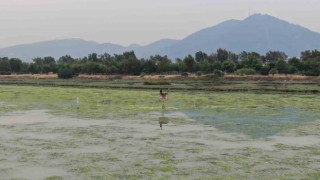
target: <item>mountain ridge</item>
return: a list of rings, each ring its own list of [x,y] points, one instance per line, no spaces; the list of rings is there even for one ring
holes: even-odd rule
[[[89,41],[78,38],[61,39],[57,40],[44,41],[28,44],[17,45],[5,48],[0,48],[0,57],[17,57],[26,60],[30,60],[36,57],[51,56],[58,58],[67,54],[76,57],[83,57],[93,52],[101,54],[106,52],[110,54],[120,54],[124,52],[134,50],[138,58],[147,58],[155,54],[166,55],[172,59],[185,57],[189,54],[193,54],[199,51],[210,53],[214,52],[219,48],[223,48],[236,53],[244,51],[254,51],[263,54],[271,50],[277,50],[285,52],[288,56],[298,56],[302,50],[320,49],[320,33],[312,31],[306,28],[269,15],[255,14],[241,20],[237,20],[233,19],[222,22],[213,26],[202,29],[189,35],[181,40],[167,39],[163,39],[156,41],[144,46],[137,44],[132,44],[128,46],[123,46],[118,44],[108,43],[98,43],[94,41]]]
[[[177,50],[177,47],[168,47],[161,52],[162,54],[166,54],[170,57],[174,57],[177,53],[179,57],[187,52],[191,54],[201,50],[207,53],[213,52],[219,48],[224,48],[230,51],[237,53],[244,51],[254,51],[263,54],[271,50],[278,50],[283,51],[290,56],[298,56],[303,50],[320,48],[320,34],[309,30],[308,29],[268,15],[255,14],[241,21],[235,20],[229,21],[225,21],[217,25],[199,31],[192,34],[181,41]],[[304,43],[303,39],[307,39]],[[196,44],[192,46],[188,44]]]

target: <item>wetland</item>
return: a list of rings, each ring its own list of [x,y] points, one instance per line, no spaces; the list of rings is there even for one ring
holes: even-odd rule
[[[146,89],[128,89],[69,87],[57,87],[0,85],[0,177],[7,179],[320,179],[320,94],[243,92],[183,91],[170,90],[169,99],[165,104],[165,110],[161,108],[162,104],[159,100],[159,93],[156,88]],[[79,109],[77,103],[77,96],[79,100]]]

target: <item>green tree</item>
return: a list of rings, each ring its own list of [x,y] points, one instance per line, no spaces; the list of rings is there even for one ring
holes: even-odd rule
[[[213,69],[212,64],[210,64],[208,60],[203,60],[205,61],[202,61],[198,63],[200,71],[204,72],[205,73],[209,73],[213,72]]]
[[[228,59],[233,61],[234,63],[238,63],[239,57],[239,56],[234,53],[230,52],[228,52]]]
[[[65,56],[60,57],[58,61],[58,63],[65,63],[69,64],[75,61],[76,60],[69,55],[65,55]]]
[[[67,66],[63,67],[58,70],[58,78],[67,79],[72,78],[74,74],[73,73],[71,69]]]
[[[272,68],[271,70],[270,68],[269,74],[273,74],[271,75],[275,76],[273,75],[278,73],[278,72],[276,68]]]
[[[201,51],[195,53],[195,58],[196,62],[201,62],[207,59],[208,57],[209,56],[205,53]]]
[[[106,67],[103,65],[102,64],[90,61],[86,62],[85,62],[81,68],[84,73],[89,74],[104,74],[106,71]],[[72,66],[71,67],[72,69]]]
[[[88,61],[97,62],[99,61],[98,55],[96,53],[92,53],[88,55]]]
[[[21,71],[22,61],[20,59],[16,58],[11,58],[9,61],[11,67],[11,71],[17,73]]]
[[[238,57],[240,61],[244,59],[248,56],[248,52],[244,51],[242,51],[238,56]]]
[[[150,59],[146,60],[142,67],[143,69],[142,71],[145,73],[151,74],[149,73],[155,73],[157,69],[156,62],[156,60],[155,59],[151,57]]]
[[[219,61],[217,61],[212,64],[212,69],[215,70],[222,70],[222,63]]]
[[[210,64],[212,64],[218,61],[217,54],[215,53],[213,53],[209,55],[207,59]]]
[[[298,58],[294,57],[292,59],[291,57],[288,61],[288,64],[292,65],[297,68],[299,68],[301,66],[301,62]]]
[[[170,71],[171,69],[170,70],[171,66],[171,61],[167,58],[169,57],[165,56],[156,55],[154,58],[156,59],[157,73],[161,73]]]
[[[7,72],[7,73],[11,72],[11,65],[9,59],[10,58],[4,57],[2,58],[0,58],[0,72]]]
[[[50,65],[51,64],[56,64],[55,58],[51,57],[52,56],[48,56],[43,58],[43,63],[46,64]]]
[[[314,57],[316,58],[307,59],[303,61],[304,67],[305,75],[312,76],[319,76],[320,74],[320,57]]]
[[[229,57],[229,52],[227,50],[220,48],[217,50],[217,57],[218,61],[222,62],[227,60]]]
[[[222,65],[222,70],[228,73],[230,73],[234,72],[236,67],[234,62],[232,61],[234,60],[227,60],[223,62]]]
[[[316,58],[316,57],[320,57],[320,51],[316,50],[311,50],[313,51],[307,50],[306,51],[302,51],[300,57],[302,61],[309,59]]]
[[[295,73],[303,70],[303,65],[302,63],[298,58],[294,57],[292,59],[291,57],[288,61],[288,73],[293,74]]]
[[[271,70],[270,65],[269,67],[269,63],[268,65],[263,65],[263,67],[261,69],[261,74],[264,75],[268,75],[270,70]]]
[[[275,62],[280,60],[285,61],[286,61],[287,57],[288,58],[286,54],[284,52],[278,51],[268,51],[270,52],[266,53],[266,55],[264,59],[264,62],[262,63],[267,64],[271,62]]]
[[[56,62],[54,58],[50,56],[46,56],[48,57],[44,57],[42,60],[43,62],[42,67],[43,73],[56,72]]]
[[[239,68],[238,66],[239,69],[245,68],[249,69],[253,69],[257,71],[260,71],[262,67],[262,63],[261,62],[257,57],[255,54],[248,54],[244,59],[243,58],[239,64]]]
[[[29,68],[30,64],[26,62],[22,62],[20,72],[23,73],[30,73]]]
[[[188,71],[188,68],[184,61],[180,61],[182,60],[178,61],[177,60],[178,72],[180,73]]]
[[[183,61],[185,64],[187,68],[187,71],[190,72],[194,72],[195,70],[195,64],[196,66],[194,58],[190,55],[189,55],[185,57]]]
[[[42,74],[44,70],[44,62],[43,58],[39,57],[35,57],[37,58],[32,59],[33,63],[31,67],[32,69],[32,73],[40,73]]]
[[[70,68],[75,75],[78,75],[82,72],[83,68],[82,70],[82,65],[79,63],[72,63],[71,65],[70,63]]]
[[[35,63],[30,63],[29,68],[29,70],[28,71],[33,74],[37,74],[41,72],[40,71],[39,66]]]
[[[288,72],[288,67],[287,63],[283,60],[279,60],[277,61],[276,62],[275,67],[278,72],[278,73],[283,74],[287,74]]]
[[[134,51],[129,51],[131,52],[124,52],[123,54],[124,60],[122,62],[122,71],[126,74],[130,74],[139,75],[140,73],[140,61],[137,59],[135,54]]]
[[[172,61],[166,56],[154,55],[156,56],[151,56],[149,60],[145,61],[145,62],[142,66],[143,72],[148,73],[153,73],[155,72],[160,73],[169,72],[171,69]],[[142,62],[141,60],[140,62]]]

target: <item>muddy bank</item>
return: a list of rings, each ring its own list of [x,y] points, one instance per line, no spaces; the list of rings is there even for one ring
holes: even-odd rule
[[[91,76],[85,75],[81,75],[80,77],[71,79],[59,79],[52,77],[57,75],[43,75],[39,76],[35,75],[15,75],[13,76],[0,76],[0,85],[7,85],[32,86],[42,87],[40,86],[53,87],[57,87],[100,88],[104,89],[108,88],[119,89],[127,89],[136,90],[140,89],[149,90],[157,90],[160,88],[169,88],[174,91],[186,91],[219,92],[249,92],[272,93],[303,93],[316,94],[320,92],[320,77],[293,76],[259,76],[255,75],[249,76],[228,75],[222,78],[217,78],[211,75],[205,76],[194,76],[186,78],[179,75],[164,75],[146,76],[142,77],[138,76],[130,76],[108,75],[104,76],[96,75]]]

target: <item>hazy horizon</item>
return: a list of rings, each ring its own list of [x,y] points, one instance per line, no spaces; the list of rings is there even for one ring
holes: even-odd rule
[[[250,14],[258,13],[270,15],[307,28],[316,32],[320,32],[320,24],[317,22],[320,17],[320,1],[312,0],[301,1],[295,0],[229,0],[225,1],[221,0],[164,0],[160,1],[152,0],[137,0],[133,1],[123,0],[39,0],[2,0],[0,3],[0,21],[3,25],[0,28],[0,48],[15,45],[56,39],[75,38],[79,38],[91,41],[129,45],[134,43],[145,45],[164,38],[177,39],[181,39],[192,33],[204,28],[212,26],[229,19],[244,19]]]

